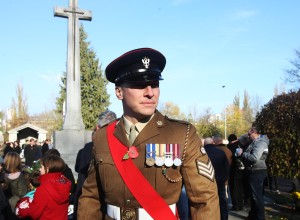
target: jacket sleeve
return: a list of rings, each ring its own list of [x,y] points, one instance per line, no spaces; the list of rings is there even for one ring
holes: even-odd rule
[[[16,196],[22,197],[28,192],[27,188],[27,184],[25,178],[23,174],[20,175],[22,175],[18,182],[17,187],[18,187],[17,190],[18,195]]]
[[[25,197],[21,199],[18,203],[16,207],[16,215],[22,218],[29,216],[33,219],[39,219],[42,214],[44,209],[45,209],[47,202],[47,198],[48,196],[46,192],[43,188],[39,187],[38,187],[34,195],[33,201],[32,199],[31,201],[29,197]]]
[[[98,172],[97,167],[97,162],[94,160],[92,160],[87,179],[84,183],[82,190],[82,193],[80,197],[78,202],[78,206],[77,219],[84,220],[99,219],[103,219],[105,214],[104,212],[104,214],[99,210],[103,209],[101,207],[100,197],[101,191],[99,190],[100,180],[99,175],[96,173]]]
[[[214,171],[211,162],[208,157],[203,147],[202,148],[202,143],[199,137],[196,133],[196,129],[191,125],[188,141],[186,148],[186,152],[181,169],[181,171],[188,196],[190,200],[191,211],[191,215],[192,219],[207,219],[209,215],[209,220],[220,220],[219,201],[217,190],[217,187],[214,175]]]
[[[249,148],[252,150],[243,152],[242,157],[243,158],[250,162],[254,163],[261,159],[262,154],[263,156],[264,149],[268,147],[267,145],[268,144],[263,141],[257,141],[253,143],[253,145],[252,149],[250,148],[251,146],[250,144]]]

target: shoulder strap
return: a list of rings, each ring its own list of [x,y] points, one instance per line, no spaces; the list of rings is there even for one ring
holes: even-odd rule
[[[153,219],[160,220],[176,220],[175,216],[166,202],[162,198],[153,188],[133,162],[131,158],[123,161],[123,157],[129,149],[121,143],[113,134],[114,129],[116,123],[111,123],[107,128],[107,135],[108,143],[110,150],[111,154],[117,169],[126,185],[136,199],[139,203],[147,212]]]

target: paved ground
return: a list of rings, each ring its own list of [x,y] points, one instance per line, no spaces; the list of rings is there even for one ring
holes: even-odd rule
[[[265,203],[266,219],[269,220],[273,219],[284,220],[300,220],[300,212],[295,210],[295,205],[291,199],[290,196],[290,191],[293,187],[291,181],[291,180],[280,178],[278,179],[279,185],[280,194],[279,194],[269,191],[267,187],[266,186],[265,193]],[[248,211],[230,211],[229,214],[229,220],[233,220],[244,219],[248,216]],[[230,200],[229,201],[229,207],[231,207]]]

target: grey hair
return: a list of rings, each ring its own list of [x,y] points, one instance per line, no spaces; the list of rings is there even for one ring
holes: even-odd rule
[[[117,117],[115,113],[109,110],[106,111],[102,113],[98,116],[98,120],[97,124],[99,127],[103,127],[103,126],[108,124],[114,121],[114,119],[115,121]]]
[[[223,140],[222,135],[218,134],[214,136],[213,135],[213,139],[215,143],[216,144],[223,143]]]
[[[210,144],[214,144],[214,142],[212,138],[208,137],[204,139],[204,145]]]

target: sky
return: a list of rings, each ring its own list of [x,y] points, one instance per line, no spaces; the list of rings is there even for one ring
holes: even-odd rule
[[[300,49],[300,39],[299,16],[300,1],[296,0],[270,0],[128,0],[78,0],[79,9],[92,11],[92,21],[81,21],[88,35],[87,39],[100,60],[102,71],[113,59],[130,50],[143,47],[150,47],[160,51],[166,56],[167,63],[162,75],[164,79],[160,85],[161,90],[160,103],[173,102],[186,114],[196,110],[199,114],[209,107],[214,114],[222,113],[226,105],[231,104],[235,96],[239,94],[242,100],[245,89],[253,101],[257,99],[262,106],[272,99],[275,87],[283,87],[286,69],[292,67],[290,61],[295,59],[295,49]],[[12,105],[12,99],[16,99],[16,90],[18,82],[23,85],[23,92],[27,100],[29,114],[33,115],[55,108],[55,100],[59,95],[60,78],[66,70],[67,42],[67,19],[53,16],[54,6],[68,7],[68,0],[2,0],[0,4],[2,10],[0,16],[0,25],[2,30],[0,36],[0,76],[1,80],[0,93],[0,109],[4,111]],[[113,84],[109,83],[107,90],[111,95],[109,108],[121,117],[122,109],[121,103],[115,97]],[[285,89],[289,89],[291,85],[284,85]]]

